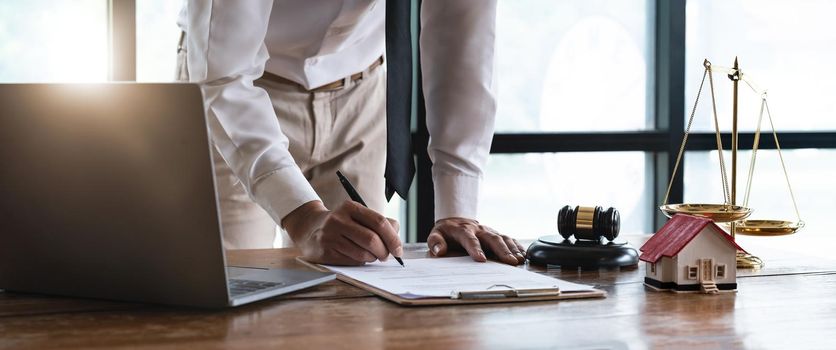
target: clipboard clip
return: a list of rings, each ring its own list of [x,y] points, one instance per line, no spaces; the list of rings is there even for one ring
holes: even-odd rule
[[[560,289],[556,287],[552,288],[524,289],[517,289],[511,286],[503,284],[495,284],[482,291],[463,291],[453,292],[451,296],[452,299],[483,299],[506,298],[520,298],[531,297],[554,296],[560,295]],[[494,289],[492,288],[503,287],[508,289]]]

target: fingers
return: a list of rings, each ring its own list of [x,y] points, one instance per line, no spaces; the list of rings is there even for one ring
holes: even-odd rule
[[[371,262],[378,260],[378,257],[362,247],[358,245],[346,237],[340,237],[336,239],[334,250],[339,253],[350,259],[358,264],[361,264]]]
[[[389,251],[386,247],[384,243],[376,233],[352,221],[346,223],[342,235],[354,243],[358,247],[368,252],[381,261],[386,261],[389,255]]]
[[[484,230],[480,230],[477,234],[477,236],[496,256],[501,262],[513,265],[517,265],[519,262],[516,255],[511,252],[511,250],[506,243],[503,236]]]
[[[518,241],[506,235],[502,234],[487,226],[479,225],[478,228],[479,235],[481,240],[481,235],[485,235],[493,237],[487,241],[492,242],[491,251],[502,261],[514,265],[525,263],[525,249]]]
[[[513,239],[513,241],[516,245],[522,254],[523,258],[525,258],[527,250],[527,248],[521,244],[515,239]]]
[[[377,234],[356,222],[346,213],[339,213],[332,215],[327,218],[323,226],[323,230],[328,236],[327,240],[331,240],[335,242],[342,242],[341,238],[345,238],[351,241],[356,246],[367,251],[382,261],[385,261],[389,254],[389,252]],[[333,242],[327,242],[326,244],[330,244]],[[348,252],[340,249],[344,253]],[[346,255],[352,256],[350,253]],[[339,249],[339,247],[334,248]]]
[[[446,241],[441,232],[437,229],[433,229],[428,237],[427,242],[431,255],[437,257],[446,255],[448,249]]]
[[[525,260],[525,251],[519,243],[515,240],[505,235],[501,235],[505,242],[506,246],[510,249],[512,254],[514,254],[519,263],[523,263]]]
[[[345,262],[344,258],[352,262],[360,264],[377,260],[387,261],[390,251],[381,237],[388,237],[394,231],[390,222],[384,218],[373,228],[386,232],[382,235],[368,227],[371,221],[380,219],[372,214],[378,214],[358,204],[351,202],[347,202],[333,214],[336,215],[330,215],[323,226],[323,230],[327,237],[322,244],[332,246],[326,250],[338,252],[342,255],[334,258],[340,262]]]
[[[318,262],[321,263],[330,265],[353,266],[360,266],[366,263],[362,261],[358,261],[353,258],[346,255],[338,251],[332,251],[323,262]]]
[[[361,248],[347,238],[340,235],[327,235],[323,229],[319,229],[314,235],[318,243],[313,245],[307,244],[302,244],[303,255],[307,261],[318,263],[337,265],[362,265],[367,262],[374,261],[376,258],[373,254]]]
[[[390,218],[387,218],[387,219],[392,227],[396,233],[399,233],[400,231],[400,226],[398,221],[394,219]]]
[[[394,228],[389,219],[382,215],[353,201],[346,201],[343,205],[348,211],[351,218],[377,234],[377,235],[390,253],[397,257],[401,257],[403,254],[402,244],[398,235],[398,231]]]
[[[489,227],[480,225],[474,220],[459,218],[442,219],[437,223],[428,237],[428,245],[433,256],[444,256],[452,246],[462,246],[475,261],[483,262],[487,260],[483,247],[487,250],[493,252],[497,259],[504,263],[517,265],[525,261],[523,247],[515,240],[505,235],[500,234]]]
[[[441,229],[443,234],[450,236],[464,248],[470,257],[471,256],[476,262],[485,262],[487,259],[481,246],[480,240],[477,238],[473,229],[464,225],[460,226],[445,227]]]

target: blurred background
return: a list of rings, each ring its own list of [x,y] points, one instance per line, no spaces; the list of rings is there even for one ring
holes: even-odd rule
[[[769,93],[770,105],[799,209],[807,225],[802,234],[827,235],[826,216],[836,205],[836,106],[836,20],[836,2],[821,0],[499,0],[497,23],[498,112],[494,147],[486,171],[479,207],[480,221],[517,238],[528,239],[555,232],[556,213],[564,204],[614,206],[622,212],[622,233],[650,233],[664,221],[658,210],[703,73],[703,59],[728,68],[737,56],[745,74]],[[0,2],[0,82],[100,82],[110,80],[134,80],[140,82],[169,82],[173,80],[179,31],[176,22],[182,3],[171,0],[16,0]],[[723,199],[717,151],[714,145],[709,94],[705,89],[692,129],[695,133],[672,191],[671,202],[721,203]],[[774,142],[764,140],[758,153],[750,202],[755,218],[796,220]],[[408,201],[393,201],[387,213],[407,223],[402,234],[411,241],[422,240],[428,233],[421,230],[433,205],[415,195]],[[741,84],[740,107],[741,146],[750,145],[759,110],[760,96]],[[727,138],[731,127],[731,83],[723,74],[715,75],[720,126]],[[751,152],[742,151],[739,160],[738,199],[742,201]],[[414,186],[431,188],[431,183],[420,179]]]

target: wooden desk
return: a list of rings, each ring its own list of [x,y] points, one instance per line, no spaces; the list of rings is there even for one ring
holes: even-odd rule
[[[650,292],[643,287],[644,268],[588,271],[530,268],[571,281],[598,285],[610,294],[604,299],[528,303],[408,308],[399,306],[337,281],[294,294],[224,311],[206,311],[89,300],[0,293],[0,348],[172,348],[195,349],[216,348],[351,349],[402,348],[427,349],[454,348],[559,348],[573,347],[585,349],[614,348],[833,348],[836,344],[836,260],[799,255],[768,245],[747,243],[744,247],[764,258],[768,265],[761,271],[739,271],[739,292],[735,294],[705,295]],[[230,264],[263,267],[296,266],[293,249],[230,252]],[[408,245],[408,256],[425,255],[424,245]],[[640,243],[644,238],[628,237],[631,241]]]

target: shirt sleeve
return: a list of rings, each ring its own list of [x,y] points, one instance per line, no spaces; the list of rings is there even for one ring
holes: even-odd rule
[[[245,187],[253,200],[263,207],[278,224],[289,213],[303,204],[319,198],[296,164],[288,150],[289,139],[282,132],[270,99],[265,90],[253,85],[253,81],[263,75],[265,64],[269,56],[264,42],[272,7],[272,0],[191,0],[187,3],[188,21],[188,63],[190,80],[200,84],[203,92],[207,119],[212,140],[215,146]]]
[[[452,217],[476,218],[478,198],[483,166],[487,160],[493,135],[496,107],[494,88],[494,57],[496,0],[426,0],[422,2],[420,47],[423,87],[426,103],[427,125],[430,136],[428,152],[433,164],[432,168],[435,196],[435,220]]]

